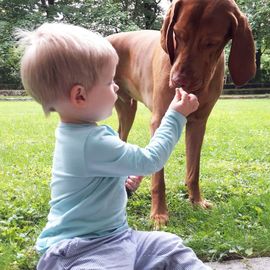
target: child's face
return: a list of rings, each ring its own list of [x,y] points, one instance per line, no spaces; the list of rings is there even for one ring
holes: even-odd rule
[[[86,113],[89,115],[90,120],[95,121],[99,121],[103,120],[111,115],[115,103],[118,97],[116,93],[119,88],[114,82],[114,78],[116,69],[116,65],[114,63],[113,65],[109,65],[101,72],[100,77],[98,81],[87,94],[87,102],[88,104]]]

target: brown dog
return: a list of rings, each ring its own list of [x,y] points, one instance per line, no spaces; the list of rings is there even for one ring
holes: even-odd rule
[[[120,59],[115,78],[120,87],[118,100],[116,104],[116,108],[119,118],[119,134],[122,139],[126,141],[134,119],[138,101],[143,103],[152,111],[151,134],[155,132],[174,95],[174,88],[181,86],[186,92],[193,93],[198,97],[200,104],[199,109],[188,117],[186,128],[186,157],[187,161],[186,184],[188,188],[190,201],[206,208],[210,206],[208,202],[202,198],[199,187],[199,177],[200,155],[207,119],[223,88],[224,72],[224,55],[223,50],[228,41],[232,39],[229,61],[229,70],[235,85],[242,85],[254,76],[256,68],[255,61],[255,49],[251,30],[246,17],[241,13],[234,0],[176,0],[172,4],[167,14],[162,27],[161,32],[148,30],[115,34],[108,37],[118,53]],[[168,221],[168,215],[165,197],[164,171],[163,170],[152,176],[152,203],[151,216],[158,227]]]

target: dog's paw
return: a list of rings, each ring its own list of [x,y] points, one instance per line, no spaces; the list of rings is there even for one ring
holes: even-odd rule
[[[152,224],[153,230],[158,230],[158,231],[165,227],[167,225],[168,219],[168,214],[151,214],[151,216],[150,216],[153,222],[153,226]]]
[[[204,199],[202,199],[198,201],[192,200],[192,199],[190,200],[191,202],[194,206],[198,206],[204,209],[210,209],[214,206],[213,205],[211,202]]]

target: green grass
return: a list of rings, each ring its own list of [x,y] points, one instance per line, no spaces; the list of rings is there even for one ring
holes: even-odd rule
[[[192,207],[188,201],[184,183],[185,165],[184,144],[183,135],[166,166],[167,199],[170,215],[170,222],[164,230],[175,233],[182,237],[187,245],[193,248],[202,260],[215,260],[235,257],[260,256],[270,255],[270,100],[220,100],[209,119],[202,153],[201,172],[201,187],[206,198],[214,204],[213,210],[204,210]],[[40,108],[35,102],[0,102],[0,254],[0,265],[2,270],[25,269],[33,269],[38,258],[33,247],[36,238],[45,223],[48,210],[49,190],[49,184],[54,142],[54,131],[59,118],[55,115],[45,119]],[[146,177],[137,194],[130,199],[128,206],[129,223],[131,227],[141,230],[150,230],[149,212],[151,203],[150,192],[150,178]],[[145,147],[150,138],[148,125],[150,120],[150,114],[146,108],[140,106],[128,141]],[[106,123],[117,129],[117,118],[114,114]]]

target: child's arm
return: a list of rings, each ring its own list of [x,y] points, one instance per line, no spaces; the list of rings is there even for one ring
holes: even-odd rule
[[[150,142],[145,148],[141,148],[135,145],[129,144],[124,142],[120,139],[108,128],[104,127],[100,127],[96,130],[96,134],[91,134],[86,144],[86,157],[89,173],[93,176],[115,176],[138,175],[148,175],[160,170],[164,166],[180,136],[183,128],[186,122],[185,116],[194,111],[198,108],[198,103],[197,98],[193,95],[189,95],[183,91],[176,91],[176,95],[162,121],[160,126],[156,131]]]

